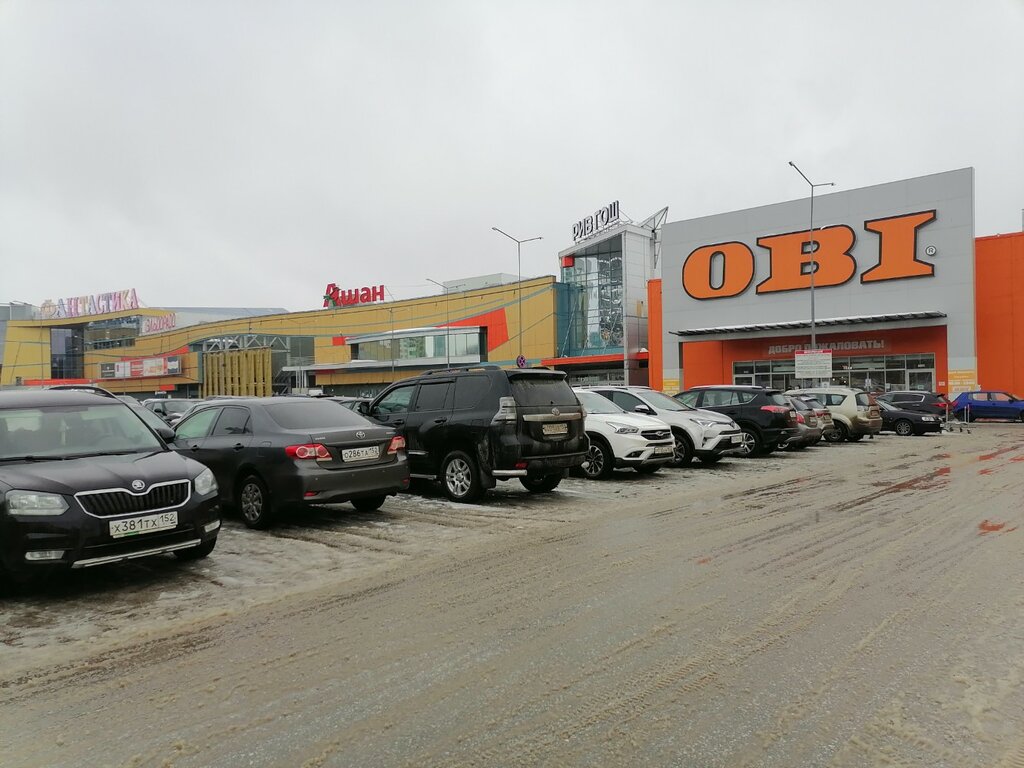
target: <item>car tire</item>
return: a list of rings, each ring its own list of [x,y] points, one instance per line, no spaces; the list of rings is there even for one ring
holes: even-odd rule
[[[268,529],[274,522],[274,508],[265,484],[260,477],[254,474],[246,475],[238,484],[235,499],[236,507],[241,515],[243,523],[249,528],[258,529]]]
[[[708,454],[710,455],[699,456],[698,459],[701,465],[706,466],[712,466],[720,462],[723,457],[721,454]]]
[[[1021,412],[1018,417],[1020,422],[1024,423],[1024,411],[1021,411]]]
[[[846,437],[847,442],[857,442],[861,440],[864,436],[863,434],[857,434],[849,433]]]
[[[827,433],[826,440],[831,443],[841,443],[845,441],[849,433],[848,429],[842,421],[836,421],[831,431]]]
[[[680,430],[674,430],[673,434],[675,442],[672,465],[679,468],[690,466],[694,455],[694,448],[689,436]]]
[[[553,491],[560,483],[562,479],[562,474],[555,474],[536,477],[532,478],[528,476],[520,478],[521,485],[532,493],[547,493]]]
[[[614,469],[614,456],[607,442],[598,436],[591,436],[585,464],[580,468],[585,478],[592,479],[605,479],[611,476]]]
[[[463,451],[455,450],[446,455],[441,465],[441,472],[440,476],[442,488],[448,499],[457,502],[471,502],[479,498],[483,491],[476,463],[473,458]]]
[[[658,464],[653,465],[642,465],[634,467],[634,470],[638,473],[644,475],[648,475],[656,473],[660,469],[662,465]]]
[[[914,433],[914,427],[912,422],[906,418],[895,421],[894,428],[895,433],[900,436],[912,436]]]
[[[739,455],[745,458],[752,458],[761,454],[763,450],[763,444],[759,433],[755,430],[749,427],[741,427],[741,433],[742,439],[741,448]]]
[[[192,561],[202,559],[211,554],[215,547],[218,539],[214,538],[197,546],[175,551],[174,554],[177,559],[183,561]]]
[[[382,506],[386,499],[385,495],[378,495],[380,496],[365,497],[351,500],[351,504],[357,511],[364,512],[372,512],[377,510]]]

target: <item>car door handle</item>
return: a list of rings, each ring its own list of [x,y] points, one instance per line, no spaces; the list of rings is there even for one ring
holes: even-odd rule
[[[236,451],[242,451],[245,446],[241,443],[236,443],[232,448]]]
[[[405,420],[403,419],[396,419],[390,422],[390,423],[394,425],[395,426],[401,426],[405,424]]]
[[[440,417],[442,418],[437,418],[433,420],[433,423],[437,424],[441,424],[446,422],[447,421],[447,417]]]
[[[197,444],[193,444],[189,446],[192,451],[198,451],[199,449],[199,445]]]

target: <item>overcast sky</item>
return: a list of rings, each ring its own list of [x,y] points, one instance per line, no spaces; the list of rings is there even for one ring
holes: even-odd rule
[[[517,269],[515,245],[490,230],[495,225],[520,238],[544,237],[523,247],[523,275],[556,274],[558,251],[570,245],[572,223],[613,199],[637,221],[667,204],[672,221],[802,197],[808,189],[786,161],[795,160],[813,180],[834,181],[841,190],[968,166],[976,167],[976,234],[1020,231],[1024,196],[1024,0],[881,2],[489,2],[187,1],[0,0],[0,301],[32,301],[135,287],[146,306],[281,306],[296,310],[318,307],[327,282],[352,287],[385,283],[398,299],[437,292],[428,282]]]

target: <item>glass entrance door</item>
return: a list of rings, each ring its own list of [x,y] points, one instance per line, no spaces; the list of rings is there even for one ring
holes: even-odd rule
[[[908,382],[910,390],[915,390],[935,392],[935,375],[934,370],[919,370],[914,370],[908,371]]]

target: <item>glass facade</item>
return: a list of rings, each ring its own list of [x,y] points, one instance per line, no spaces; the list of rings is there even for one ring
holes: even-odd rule
[[[84,354],[85,348],[84,331],[80,326],[73,328],[53,328],[50,332],[51,378],[60,379],[74,378],[79,379],[84,377]]]
[[[869,391],[920,390],[935,391],[935,355],[928,353],[904,355],[833,357],[833,372],[830,384],[864,389]],[[786,359],[734,362],[733,367],[733,383],[769,387],[784,390],[817,382],[796,379],[794,359]]]
[[[393,360],[400,361],[433,359],[443,362],[449,355],[453,358],[472,356],[480,358],[482,349],[480,329],[466,331],[453,329],[449,334],[402,335],[395,338],[384,337],[352,344],[352,359],[389,363]],[[450,344],[450,351],[445,348]]]
[[[617,235],[576,252],[572,258],[572,265],[561,267],[561,280],[566,285],[568,308],[567,327],[564,339],[559,339],[559,354],[572,357],[600,354],[618,354],[623,352],[623,268],[622,235]]]

